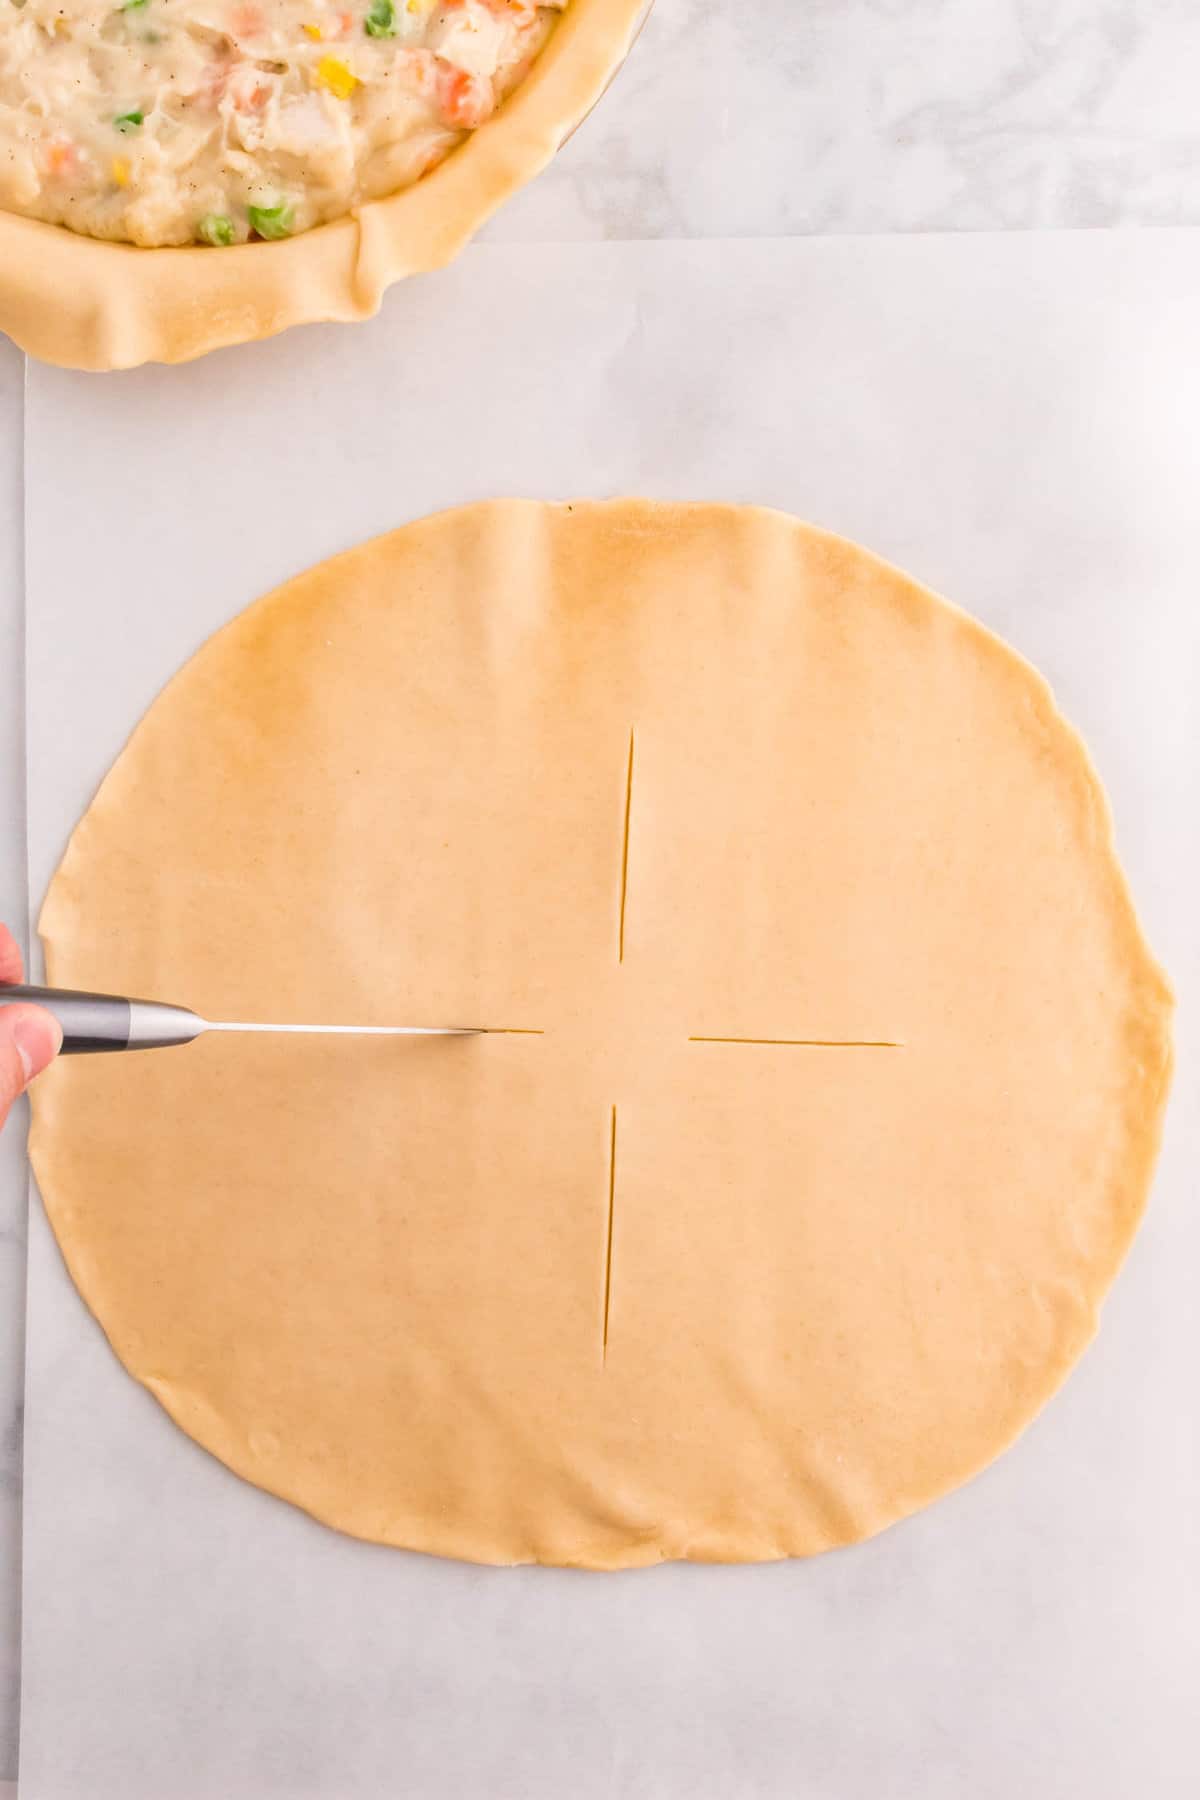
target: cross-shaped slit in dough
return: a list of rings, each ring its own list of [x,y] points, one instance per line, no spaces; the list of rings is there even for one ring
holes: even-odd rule
[[[692,1044],[774,1048],[897,1050],[905,1048],[901,1040],[718,1035],[714,1034],[689,1034],[687,1041]],[[614,1237],[617,1193],[617,1105],[615,1101],[612,1105],[608,1169],[608,1199],[604,1269],[602,1327],[602,1361],[607,1362],[612,1294]],[[619,891],[617,943],[619,964],[624,964],[626,924],[629,896],[631,826],[633,805],[636,728],[631,726],[627,761]]]

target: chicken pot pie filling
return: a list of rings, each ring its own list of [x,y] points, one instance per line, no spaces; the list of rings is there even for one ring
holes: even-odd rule
[[[567,0],[230,0],[0,0],[0,207],[98,237],[149,246],[200,243],[217,247],[287,237],[413,184],[486,119],[525,76]]]

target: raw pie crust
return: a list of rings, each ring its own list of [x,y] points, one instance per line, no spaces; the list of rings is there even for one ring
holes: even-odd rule
[[[866,1537],[965,1480],[1006,1446],[1052,1393],[1086,1344],[1146,1200],[1168,1083],[1170,993],[1137,925],[1096,774],[1041,677],[979,625],[862,550],[780,515],[741,507],[497,502],[427,519],[308,572],[249,609],[198,653],[146,716],[74,836],[41,920],[51,980],[185,1001],[210,1016],[488,1025],[493,1036],[420,1041],[209,1038],[186,1050],[59,1063],[36,1087],[33,1161],[71,1275],[125,1363],[186,1431],[240,1474],[350,1534],[473,1560],[615,1566],[805,1555]]]
[[[546,165],[565,137],[593,105],[625,55],[647,0],[573,0],[525,79],[493,117],[417,184],[286,241],[219,248],[193,246],[150,249],[89,239],[62,228],[0,210],[0,328],[28,353],[59,365],[94,370],[125,368],[149,361],[182,362],[222,346],[267,337],[294,324],[367,317],[377,311],[386,287],[404,277],[449,263],[500,204]]]

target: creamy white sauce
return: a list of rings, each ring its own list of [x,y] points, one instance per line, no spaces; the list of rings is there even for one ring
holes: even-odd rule
[[[232,0],[0,0],[0,206],[98,237],[156,245],[288,236],[413,183],[486,118],[527,72],[564,0]]]

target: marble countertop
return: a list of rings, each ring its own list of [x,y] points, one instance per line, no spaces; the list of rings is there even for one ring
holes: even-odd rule
[[[1200,223],[1200,115],[1194,95],[1200,66],[1200,9],[1190,0],[867,0],[658,0],[644,34],[612,92],[547,173],[489,226],[489,237],[509,241],[1136,226]],[[20,1475],[25,1184],[20,1117],[0,1143],[0,1790],[15,1773],[17,1756]],[[22,365],[11,346],[0,340],[0,916],[26,933],[22,724]]]
[[[544,176],[505,210],[488,235],[510,239],[751,236],[1200,223],[1200,114],[1194,100],[1200,61],[1200,10],[1189,0],[756,0],[658,0],[629,63],[602,106]]]

